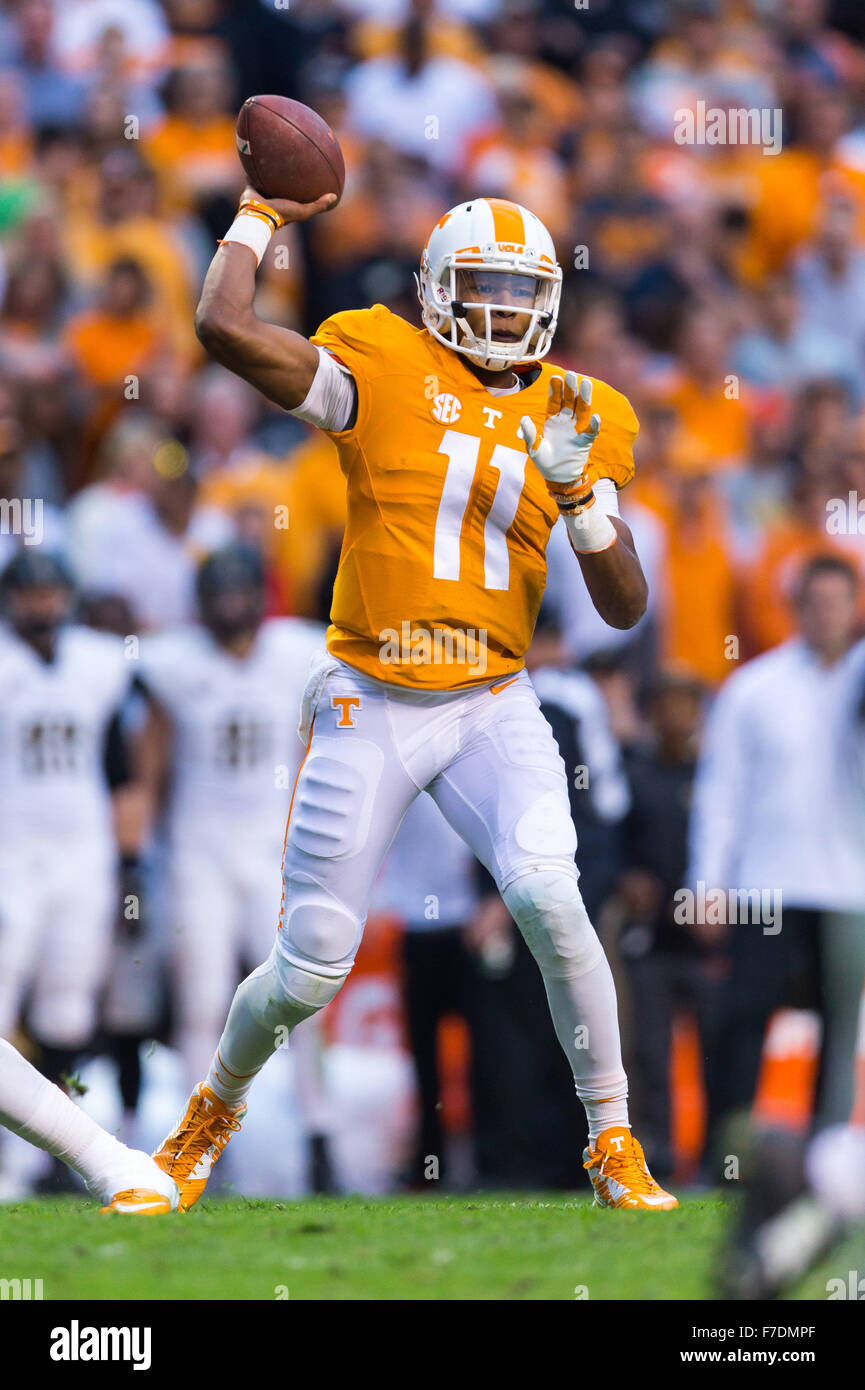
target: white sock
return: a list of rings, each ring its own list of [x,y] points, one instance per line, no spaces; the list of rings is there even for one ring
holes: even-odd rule
[[[612,1126],[629,1127],[627,1104],[627,1080],[622,1061],[615,986],[609,964],[583,904],[575,875],[554,869],[531,871],[508,886],[501,895],[540,967],[555,1031],[574,1076],[576,1091],[585,1108],[592,1147],[600,1133]]]
[[[249,1091],[263,1064],[257,1065],[248,1073],[237,1073],[224,1062],[221,1052],[222,1047],[231,1045],[226,1041],[227,1028],[214,1055],[204,1083],[230,1109],[234,1110],[245,1101]],[[272,1044],[268,1049],[267,1057],[272,1053]],[[233,1054],[230,1054],[236,1066],[237,1061]]]
[[[245,1100],[259,1071],[278,1048],[285,1043],[296,1025],[315,1011],[300,1005],[295,1010],[286,999],[280,1003],[278,1024],[271,1027],[259,1020],[267,1014],[272,992],[272,959],[263,964],[237,987],[222,1034],[204,1083],[230,1108],[234,1109]]]
[[[627,1098],[628,1084],[622,1061],[615,986],[607,958],[603,955],[592,968],[574,978],[543,978],[556,1033],[574,1074],[576,1091],[585,1109],[589,1128],[589,1138],[592,1146],[600,1133],[612,1126],[630,1127]]]

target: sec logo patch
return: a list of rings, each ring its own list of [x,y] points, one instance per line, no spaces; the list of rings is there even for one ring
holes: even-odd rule
[[[452,394],[439,394],[434,397],[432,404],[432,413],[437,420],[443,423],[452,423],[459,419],[462,411],[462,402]]]

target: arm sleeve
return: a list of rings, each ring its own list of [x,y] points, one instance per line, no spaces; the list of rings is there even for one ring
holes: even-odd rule
[[[349,426],[357,406],[357,389],[350,371],[328,351],[315,344],[319,357],[319,364],[308,394],[302,404],[289,412],[296,417],[327,431],[341,432]]]

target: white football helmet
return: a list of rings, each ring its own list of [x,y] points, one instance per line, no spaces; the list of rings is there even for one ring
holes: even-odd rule
[[[477,198],[445,213],[433,230],[422,254],[417,287],[425,326],[437,340],[487,369],[502,370],[514,364],[540,360],[549,351],[557,324],[562,277],[551,236],[539,218],[521,205],[498,198]],[[502,311],[527,318],[526,329],[509,340],[492,334],[491,312]],[[466,317],[466,310],[484,310],[484,334],[473,331]]]

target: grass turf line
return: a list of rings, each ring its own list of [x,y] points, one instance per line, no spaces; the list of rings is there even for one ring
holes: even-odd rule
[[[94,1205],[78,1199],[29,1201],[0,1208],[0,1277],[42,1278],[45,1299],[270,1300],[287,1296],[292,1300],[573,1300],[584,1287],[590,1300],[672,1300],[709,1298],[728,1219],[724,1202],[715,1196],[690,1198],[674,1213],[605,1212],[592,1207],[588,1199],[549,1195],[476,1194],[429,1199],[414,1197],[372,1199],[357,1197],[276,1201],[249,1199],[205,1200],[188,1216],[145,1218],[101,1216]],[[799,1297],[826,1299],[825,1279],[849,1268],[843,1246],[796,1290]]]

